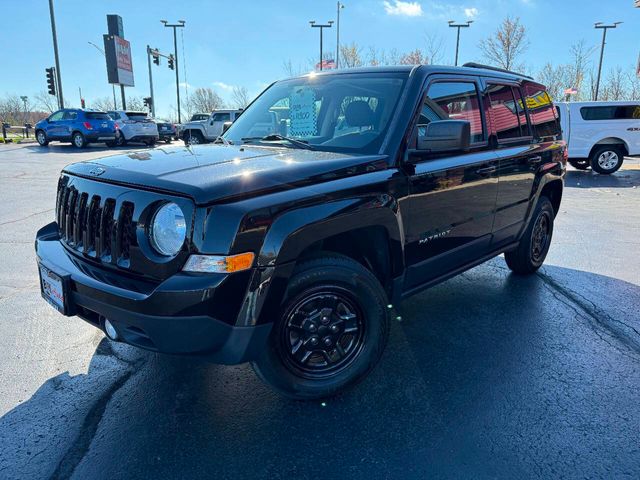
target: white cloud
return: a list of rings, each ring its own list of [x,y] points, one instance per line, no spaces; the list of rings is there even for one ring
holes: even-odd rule
[[[411,17],[420,16],[422,15],[422,6],[417,2],[407,2],[399,0],[392,0],[392,2],[388,1],[384,1],[383,3],[385,10],[388,15],[407,16]]]
[[[234,89],[234,85],[230,85],[220,81],[215,81],[217,82],[213,82],[213,85],[225,91],[229,92],[233,90]]]
[[[464,11],[465,16],[467,19],[471,19],[475,18],[478,14],[478,9],[474,7],[470,8],[465,8]]]

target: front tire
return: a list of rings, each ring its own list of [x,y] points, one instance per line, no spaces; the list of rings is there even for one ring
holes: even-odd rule
[[[39,145],[43,147],[46,147],[49,143],[46,136],[45,132],[42,130],[38,130],[36,133],[36,139]]]
[[[79,132],[75,132],[72,136],[72,143],[76,148],[81,149],[86,148],[87,144],[86,140],[83,134]]]
[[[185,145],[194,145],[206,143],[204,137],[200,132],[196,131],[189,131],[185,133],[184,137],[184,141]]]
[[[386,345],[389,333],[389,316],[385,292],[375,276],[359,263],[345,256],[328,253],[324,256],[308,260],[298,265],[288,285],[280,314],[275,323],[266,349],[252,365],[257,375],[279,393],[292,399],[307,400],[329,397],[355,384],[366,376],[376,365]]]
[[[543,264],[550,246],[553,232],[553,226],[555,214],[553,207],[548,197],[542,196],[539,200],[531,220],[520,241],[517,248],[504,254],[507,265],[514,273],[524,275],[536,272]]]
[[[597,148],[592,152],[590,159],[592,170],[600,174],[611,174],[617,171],[622,165],[625,153],[623,149],[618,145],[604,145]]]

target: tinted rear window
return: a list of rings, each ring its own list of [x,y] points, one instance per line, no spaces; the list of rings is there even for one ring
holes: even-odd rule
[[[640,119],[640,105],[630,105],[626,106],[607,106],[587,107],[583,107],[579,110],[583,119],[588,121],[607,120],[617,120]]]
[[[107,113],[99,112],[86,112],[85,114],[87,119],[92,120],[111,120],[111,118]]]
[[[144,112],[125,112],[128,118],[133,119],[139,120],[141,119],[145,119],[149,116]]]
[[[541,85],[529,83],[524,86],[525,99],[531,122],[535,133],[539,138],[560,137],[561,133],[557,116],[557,111],[554,106],[550,97]]]

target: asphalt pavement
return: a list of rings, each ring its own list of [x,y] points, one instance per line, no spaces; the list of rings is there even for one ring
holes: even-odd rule
[[[271,478],[510,478],[640,478],[640,162],[629,160],[623,169],[610,177],[570,170],[548,260],[538,274],[528,277],[513,276],[499,257],[404,302],[392,327],[390,343],[377,369],[358,387],[325,402],[295,402],[277,396],[257,379],[248,365],[230,367],[150,353],[108,341],[101,332],[78,319],[60,316],[40,298],[33,242],[36,229],[53,220],[57,177],[64,164],[120,152],[96,147],[78,151],[67,145],[52,145],[43,149],[36,145],[0,146],[0,478],[4,479]]]

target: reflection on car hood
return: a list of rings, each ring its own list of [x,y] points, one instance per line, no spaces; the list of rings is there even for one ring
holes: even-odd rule
[[[306,150],[299,150],[282,147],[205,145],[190,148],[182,147],[159,148],[112,156],[66,166],[64,172],[103,181],[182,194],[192,197],[199,205],[236,197],[246,197],[298,187],[387,168],[386,157],[379,155],[354,155]]]

